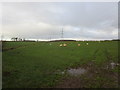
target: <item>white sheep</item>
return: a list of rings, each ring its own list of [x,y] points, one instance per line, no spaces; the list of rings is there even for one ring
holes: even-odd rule
[[[77,45],[80,46],[80,44]]]
[[[59,46],[62,47],[64,45],[60,44]]]
[[[88,45],[88,43],[85,44]]]

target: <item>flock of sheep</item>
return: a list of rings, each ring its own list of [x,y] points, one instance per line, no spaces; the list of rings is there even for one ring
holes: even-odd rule
[[[62,47],[66,47],[68,45],[64,43],[65,44],[61,44],[58,46]],[[80,46],[80,44],[76,44],[79,46]],[[88,43],[85,44],[88,45]]]

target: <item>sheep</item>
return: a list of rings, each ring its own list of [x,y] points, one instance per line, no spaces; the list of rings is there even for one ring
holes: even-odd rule
[[[68,46],[66,45],[68,44],[63,44],[64,47]]]
[[[85,44],[88,45],[88,43]]]
[[[80,45],[81,44],[78,44],[78,48]]]
[[[62,47],[62,46],[66,47],[68,45],[66,44],[61,44],[58,46]]]
[[[60,44],[59,46],[62,47],[64,45]]]

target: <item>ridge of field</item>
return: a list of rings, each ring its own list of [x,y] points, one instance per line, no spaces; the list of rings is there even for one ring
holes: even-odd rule
[[[2,55],[3,59],[2,61],[3,69],[3,88],[21,88],[19,87],[26,88],[31,88],[50,87],[54,87],[60,80],[64,75],[56,73],[57,71],[61,71],[61,72],[69,68],[74,67],[79,67],[84,65],[92,61],[94,61],[95,64],[98,68],[102,66],[102,64],[106,63],[107,62],[118,62],[118,41],[101,41],[103,42],[95,41],[86,41],[84,42],[80,41],[76,42],[72,41],[67,41],[69,42],[4,42],[3,45],[3,51]],[[66,47],[62,47],[58,46],[62,43],[66,43],[67,45]],[[118,70],[116,67],[114,71],[113,69],[113,72],[118,72]],[[81,44],[80,45],[78,48],[77,44]],[[90,45],[86,45],[87,42]],[[9,49],[12,48],[14,49]],[[6,49],[7,47],[7,51]],[[5,52],[4,50],[5,48]]]

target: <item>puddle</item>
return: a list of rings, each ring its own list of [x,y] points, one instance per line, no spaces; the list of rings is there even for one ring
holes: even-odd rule
[[[77,76],[85,73],[86,71],[87,70],[82,68],[79,68],[75,69],[71,69],[67,70],[67,73],[73,76]]]

